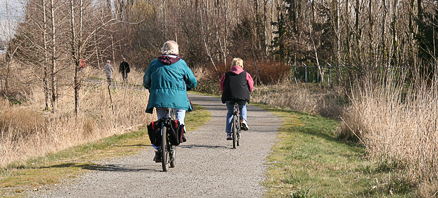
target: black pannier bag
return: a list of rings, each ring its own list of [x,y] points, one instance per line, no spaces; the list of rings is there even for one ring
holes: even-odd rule
[[[178,146],[181,143],[185,141],[183,141],[184,125],[180,125],[180,122],[177,120],[170,120],[170,124],[171,126],[168,130],[170,144]],[[161,129],[162,123],[165,119],[159,119],[158,121],[154,121],[147,125],[148,132],[149,138],[152,144],[156,146],[161,146]]]
[[[185,131],[185,125],[181,125],[179,130],[178,130],[180,134],[179,135],[180,139],[180,143],[186,142],[186,139],[184,135]]]
[[[161,120],[157,120],[159,121],[153,121],[148,125],[147,126],[149,138],[152,144],[154,144],[156,146],[160,146],[161,144]]]
[[[171,120],[171,126],[168,132],[169,134],[169,139],[171,144],[176,146],[183,142],[182,138],[184,127],[184,125],[181,125],[179,121],[177,120]]]

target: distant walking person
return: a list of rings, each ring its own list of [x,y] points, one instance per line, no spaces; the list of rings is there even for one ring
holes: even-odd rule
[[[81,63],[80,64],[81,68],[81,72],[84,72],[84,70],[86,66],[85,60],[84,59],[80,59]]]
[[[123,58],[123,60],[120,65],[119,70],[120,73],[122,74],[123,82],[126,83],[128,82],[128,73],[130,72],[130,68],[128,63],[127,63],[125,58]]]
[[[112,74],[114,71],[113,66],[112,68],[111,61],[109,60],[107,60],[107,64],[104,67],[106,74],[106,75],[108,82],[108,86],[110,86],[112,81]]]

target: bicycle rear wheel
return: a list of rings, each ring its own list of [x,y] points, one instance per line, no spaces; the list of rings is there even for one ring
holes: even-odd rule
[[[234,150],[236,148],[237,138],[237,125],[236,123],[238,122],[237,117],[236,115],[233,115],[232,128],[232,132],[233,146]]]
[[[167,172],[169,167],[168,168],[169,162],[168,164],[169,154],[168,146],[167,135],[167,127],[165,126],[163,126],[162,131],[161,146],[162,168],[164,172]]]

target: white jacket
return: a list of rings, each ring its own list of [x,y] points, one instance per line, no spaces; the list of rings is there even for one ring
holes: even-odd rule
[[[104,67],[106,73],[106,77],[108,78],[112,78],[112,74],[114,71],[113,67],[112,66],[110,63],[107,63]]]

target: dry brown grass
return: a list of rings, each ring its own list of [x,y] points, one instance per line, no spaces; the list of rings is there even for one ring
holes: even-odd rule
[[[322,90],[316,86],[312,87],[304,84],[297,84],[291,81],[286,80],[273,85],[256,86],[251,96],[251,101],[281,107],[287,107],[292,110],[305,112],[317,115],[320,115],[328,117],[337,118],[341,115],[344,107],[343,106],[339,96],[340,91],[332,90]]]
[[[438,100],[438,90],[437,81],[430,85],[419,83],[408,88],[403,88],[403,84],[397,84],[395,80],[389,80],[382,85],[377,85],[367,81],[364,85],[362,89],[358,89],[351,99],[352,105],[343,116],[343,133],[354,133],[358,138],[359,136],[366,147],[370,157],[378,160],[380,164],[396,172],[395,178],[403,175],[409,181],[409,185],[414,186],[418,186],[418,195],[422,197],[428,197],[435,196],[438,191],[438,187],[436,184],[438,181],[438,163],[437,158],[438,144],[438,110],[437,106]]]
[[[4,100],[0,102],[0,127],[1,133],[0,156],[0,166],[4,167],[8,164],[14,161],[27,159],[30,157],[42,156],[48,153],[59,151],[77,145],[95,141],[99,139],[117,134],[124,133],[148,122],[155,118],[153,115],[144,113],[147,103],[148,97],[148,93],[143,90],[126,89],[121,86],[117,89],[111,89],[113,107],[111,104],[107,87],[104,82],[102,85],[97,85],[89,84],[82,86],[80,96],[80,112],[76,118],[74,112],[73,88],[64,85],[59,91],[58,108],[56,113],[44,112],[44,104],[43,91],[35,86],[27,97],[28,101],[20,105],[12,105],[8,102]],[[130,83],[141,84],[143,72],[132,71],[129,77]],[[104,70],[94,70],[91,68],[87,68],[86,75],[104,77]],[[115,80],[121,81],[121,75],[115,74]]]

